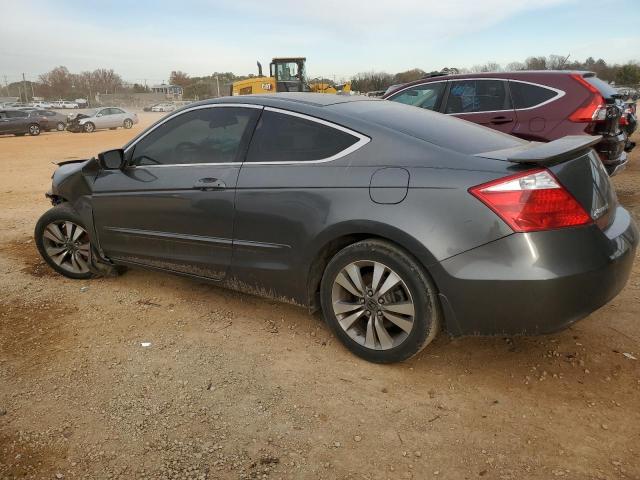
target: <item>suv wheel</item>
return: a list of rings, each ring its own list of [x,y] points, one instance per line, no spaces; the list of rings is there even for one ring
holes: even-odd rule
[[[369,361],[381,363],[388,363],[406,360],[420,351],[434,339],[440,327],[440,312],[435,287],[425,271],[412,257],[391,243],[377,240],[365,240],[346,247],[334,256],[326,267],[321,284],[321,302],[324,316],[331,329],[347,348],[357,355]]]
[[[68,204],[61,204],[50,209],[38,220],[35,230],[35,239],[38,250],[45,261],[57,272],[67,277],[75,279],[87,279],[93,276],[89,268],[90,256],[90,241],[89,236],[78,214]]]

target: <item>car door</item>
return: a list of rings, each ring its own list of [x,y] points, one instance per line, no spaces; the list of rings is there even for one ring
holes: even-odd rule
[[[109,128],[109,108],[104,108],[99,110],[91,121],[93,122],[96,128]]]
[[[238,175],[248,142],[262,107],[213,104],[190,109],[171,116],[138,139],[126,149],[127,167],[122,170],[101,172],[96,179],[92,198],[97,237],[100,247],[108,257],[128,263],[139,264],[217,280],[224,278],[231,261],[236,186]]]
[[[305,257],[311,249],[307,242],[326,226],[326,222],[337,221],[335,217],[327,219],[328,212],[347,212],[355,206],[370,201],[369,187],[372,171],[371,167],[345,169],[348,160],[346,156],[368,143],[369,138],[343,127],[310,116],[269,107],[265,107],[255,132],[238,180],[232,266],[233,278],[240,284],[274,296],[289,294],[298,289],[302,292],[307,287],[300,281],[308,272],[302,270],[306,264]]]
[[[121,127],[123,124],[125,115],[123,110],[122,110],[118,108],[110,108],[110,127]]]
[[[516,124],[517,118],[510,98],[507,81],[499,79],[465,79],[450,81],[448,91],[442,109],[444,113],[510,134]]]
[[[4,112],[0,112],[0,134],[6,134],[11,133],[11,126],[10,121],[6,113]]]

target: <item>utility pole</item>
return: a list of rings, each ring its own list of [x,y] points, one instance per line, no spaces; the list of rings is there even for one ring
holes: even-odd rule
[[[5,86],[7,97],[9,97],[10,96],[8,84],[7,77],[8,76],[4,75],[4,80]]]
[[[34,89],[34,85],[33,87],[34,83],[32,81],[31,83],[32,99],[32,101],[35,96]]]
[[[217,97],[220,97],[220,93],[219,78],[217,74],[216,76],[217,92]]]
[[[27,92],[25,75],[26,74],[22,73],[23,83],[23,89],[25,96],[25,103],[29,102],[28,101],[28,94]]]

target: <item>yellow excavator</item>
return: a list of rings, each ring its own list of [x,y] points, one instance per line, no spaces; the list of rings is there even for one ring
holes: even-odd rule
[[[334,86],[328,83],[320,81],[307,83],[305,66],[306,62],[306,57],[279,57],[271,59],[269,76],[263,75],[261,62],[257,62],[258,70],[258,76],[234,82],[231,86],[231,95],[260,94],[282,92],[309,92],[333,94],[348,94],[351,90],[350,82]]]

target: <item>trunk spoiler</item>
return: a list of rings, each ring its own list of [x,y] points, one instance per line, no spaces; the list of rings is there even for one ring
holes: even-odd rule
[[[540,165],[546,165],[560,162],[573,156],[577,153],[588,149],[602,140],[602,136],[580,135],[574,135],[572,136],[566,136],[554,141],[548,143],[532,142],[528,142],[523,145],[511,148],[475,154],[475,156],[492,159],[507,161],[515,163],[524,163]]]

